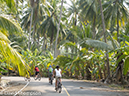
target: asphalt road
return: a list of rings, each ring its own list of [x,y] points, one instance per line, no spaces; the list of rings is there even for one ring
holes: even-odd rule
[[[24,84],[24,85],[28,83],[28,85],[18,89],[20,93],[17,95],[15,96],[129,96],[129,94],[126,92],[117,92],[117,90],[112,89],[106,86],[102,85],[98,83],[82,81],[82,80],[63,79],[62,78],[63,89],[62,87],[62,92],[60,93],[56,92],[54,87],[55,83],[55,79],[54,78],[54,83],[52,86],[49,82],[48,84],[48,78],[42,78],[39,82],[38,80],[34,80],[32,76],[31,79],[29,83],[26,80],[25,82],[23,77],[4,77],[1,79],[8,79],[12,81],[19,82],[25,83]]]

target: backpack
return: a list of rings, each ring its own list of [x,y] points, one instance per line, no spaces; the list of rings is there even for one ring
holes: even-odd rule
[[[49,68],[49,72],[52,73],[52,68]]]

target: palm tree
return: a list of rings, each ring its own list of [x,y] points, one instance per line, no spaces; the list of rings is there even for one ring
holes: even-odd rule
[[[23,27],[25,31],[28,31],[27,35],[29,32],[29,36],[31,40],[31,42],[29,42],[34,44],[30,46],[30,44],[28,45],[32,48],[33,45],[33,49],[36,45],[37,47],[35,48],[40,48],[39,43],[39,38],[43,36],[43,34],[41,34],[42,29],[41,29],[40,25],[43,21],[44,17],[45,19],[45,14],[48,14],[46,13],[50,14],[48,10],[48,6],[45,2],[41,1],[43,2],[40,1],[39,3],[39,0],[36,0],[36,2],[34,2],[33,9],[33,14],[32,11],[32,7],[28,6],[27,7],[25,10],[26,10],[23,15],[24,15],[22,18],[21,26]],[[31,18],[32,20],[32,24],[29,23],[31,23]],[[34,42],[38,41],[37,44]],[[33,16],[31,15],[32,13],[33,15]],[[31,25],[31,29],[30,26],[30,24]],[[31,33],[30,31],[31,30]]]
[[[19,50],[14,49],[17,47],[21,48],[17,45],[16,44],[15,46],[13,42],[13,47],[12,46],[12,42],[8,39],[12,39],[11,37],[12,35],[14,39],[14,34],[16,37],[16,33],[17,35],[21,35],[22,34],[23,36],[23,32],[18,22],[17,24],[16,21],[14,19],[15,19],[16,11],[15,2],[14,0],[10,1],[6,0],[3,0],[1,1],[0,2],[4,4],[6,8],[4,9],[7,9],[3,12],[2,13],[0,16],[0,35],[1,33],[0,38],[0,52],[2,60],[7,63],[7,66],[13,65],[15,68],[16,66],[19,72],[19,74],[23,76],[24,74],[28,73],[28,67],[25,62],[22,58],[21,54],[17,51]],[[3,7],[0,7],[0,11],[2,8]],[[4,14],[8,14],[11,16],[6,15]],[[13,17],[14,15],[14,18]]]
[[[44,39],[44,42],[48,41],[46,40],[49,39],[50,43],[49,41],[50,46],[49,48],[53,53],[52,46],[54,44],[56,37],[55,39],[56,35],[57,29],[59,22],[59,18],[60,18],[58,14],[60,10],[59,8],[61,8],[55,5],[60,2],[58,1],[60,0],[53,0],[53,1],[49,3],[52,5],[47,5],[49,6],[43,9],[47,9],[48,8],[48,10],[46,10],[46,11],[42,17],[43,18],[41,22],[41,24],[38,31],[40,33],[40,37],[41,35]],[[59,32],[60,39],[59,38],[58,36],[58,41],[59,43],[61,38],[65,35],[63,34],[65,34],[63,29],[63,25],[62,22],[64,21],[60,22],[60,31],[59,29],[60,33]],[[44,47],[44,44],[43,45]],[[54,50],[54,47],[53,48]]]
[[[0,53],[3,59],[4,58],[5,58],[5,62],[9,65],[14,65],[18,67],[19,73],[19,74],[23,76],[27,71],[28,69],[28,67],[25,62],[22,58],[20,53],[18,52],[17,51],[17,50],[11,47],[10,44],[11,43],[9,39],[7,38],[8,34],[7,32],[13,33],[14,32],[22,32],[21,28],[18,26],[19,25],[10,20],[6,18],[4,17],[6,16],[0,16]]]
[[[117,40],[119,44],[119,48],[120,46],[120,39],[119,41],[120,35],[119,36],[120,32],[119,30],[121,25],[124,26],[126,21],[127,21],[128,16],[129,14],[127,9],[124,3],[128,3],[124,0],[109,0],[108,2],[104,4],[105,8],[106,8],[104,12],[105,12],[105,19],[107,23],[106,22],[107,26],[106,25],[107,29],[109,27],[112,31],[113,29],[114,28],[117,32]],[[122,69],[121,64],[123,64],[123,60],[122,60],[119,62],[118,63],[117,70],[119,71],[116,73],[119,73],[120,71],[121,75],[120,73],[121,77],[120,75],[121,78],[121,81],[123,81],[122,71],[123,67]],[[120,53],[121,53],[120,49],[117,53],[118,54],[117,59],[118,59],[120,58],[122,54],[119,54]],[[119,75],[117,74],[116,75],[115,77],[119,77]],[[114,26],[116,27],[113,27]]]
[[[81,11],[82,9],[81,14],[82,15],[85,17],[85,21],[84,19],[85,22],[90,21],[91,21],[92,27],[92,31],[93,37],[91,38],[95,39],[96,37],[96,30],[95,30],[97,23],[97,16],[98,18],[97,14],[98,15],[97,11],[98,7],[97,0],[80,0],[79,2],[80,6],[79,4]]]
[[[69,0],[71,1],[71,5],[69,5],[69,9],[68,7],[67,12],[68,10],[67,15],[69,18],[68,20],[69,24],[69,25],[75,25],[76,27],[79,16],[80,8],[79,10],[78,1],[76,0]],[[72,26],[70,26],[70,27],[71,27]]]
[[[77,39],[75,35],[74,37],[74,31],[76,33],[74,30],[73,32],[74,28],[77,28],[75,27],[82,24],[78,21],[81,21],[79,19],[82,17],[78,14],[80,14],[80,10],[78,5],[78,1],[76,0],[70,0],[71,2],[71,4],[70,4],[68,9],[66,10],[66,14],[68,17],[66,24],[67,22],[67,35],[66,39],[73,42],[73,43],[77,43]],[[75,54],[77,50],[73,48],[71,48],[73,54],[75,51]]]
[[[112,29],[116,26],[117,36],[117,41],[120,42],[119,39],[119,29],[120,25],[124,25],[123,26],[125,25],[125,21],[127,21],[128,14],[128,10],[124,3],[126,3],[125,0],[112,0],[114,1],[110,0],[104,4],[105,10],[104,11],[106,24],[107,29],[108,27]]]
[[[36,32],[36,26],[39,19],[38,18],[39,6],[39,0],[36,0],[36,5],[37,5],[35,9],[34,10],[34,14],[35,12],[34,17],[34,23],[33,34],[32,38],[33,36],[33,41],[35,45],[35,40],[36,42],[35,37],[35,32],[36,34],[35,30]]]
[[[65,1],[62,0],[61,4],[60,17],[58,27],[56,38],[55,46],[54,57],[57,57],[57,44],[59,33],[60,27],[60,23],[62,14],[63,2]]]
[[[105,28],[105,24],[103,12],[102,3],[101,5],[101,0],[99,0],[100,7],[101,13],[102,22],[103,26],[103,30],[105,43],[108,41],[106,41],[106,37],[105,30],[106,32]],[[111,77],[110,72],[109,57],[107,53],[106,52],[107,63],[108,71],[108,75],[107,80]]]
[[[30,45],[31,37],[31,32],[32,28],[31,30],[32,24],[33,15],[34,3],[35,1],[34,0],[30,0],[31,10],[31,16],[30,23],[29,36],[28,49],[30,49]]]

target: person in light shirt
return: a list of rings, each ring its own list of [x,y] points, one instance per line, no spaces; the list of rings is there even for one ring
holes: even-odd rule
[[[57,81],[58,77],[61,83],[62,72],[60,68],[58,67],[60,66],[56,66],[56,68],[53,73],[53,77],[55,75],[56,80],[55,81],[55,91],[57,87]]]

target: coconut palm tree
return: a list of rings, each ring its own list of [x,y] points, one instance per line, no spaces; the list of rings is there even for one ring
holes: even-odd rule
[[[92,27],[92,33],[93,35],[92,34],[93,37],[91,38],[95,39],[96,38],[96,34],[97,34],[95,29],[97,26],[96,27],[98,20],[97,21],[98,17],[98,4],[97,0],[80,0],[79,3],[80,9],[82,10],[80,15],[83,15],[85,19],[85,22],[89,21],[90,23],[91,21]]]
[[[45,16],[42,16],[43,20],[42,20],[39,30],[37,31],[41,33],[39,34],[43,35],[41,36],[44,37],[44,43],[46,40],[46,38],[49,38],[50,42],[48,43],[50,43],[50,47],[49,47],[51,51],[53,51],[52,48],[53,43],[54,44],[56,37],[57,28],[59,23],[59,18],[60,18],[58,14],[59,14],[60,10],[59,8],[61,7],[57,6],[56,6],[58,2],[59,4],[59,0],[56,1],[57,0],[55,0],[51,2],[50,1],[51,7],[50,5],[48,6],[49,10],[46,11],[48,12],[43,15]],[[65,34],[64,31],[63,26],[64,26],[62,22],[63,22],[62,18],[61,20],[62,21],[60,24],[60,28],[59,32],[60,30],[59,36],[61,37],[58,37],[58,42],[60,42],[60,40],[64,35]],[[64,7],[63,10],[65,10]],[[53,48],[54,50],[54,47]]]
[[[127,3],[125,0],[110,0],[104,4],[105,9],[104,13],[105,15],[106,27],[111,29],[111,30],[115,29],[117,32],[117,40],[120,48],[121,45],[120,44],[121,41],[119,40],[120,36],[120,26],[124,26],[126,21],[127,21],[128,16],[129,14],[127,8],[124,3],[128,4]],[[118,62],[117,70],[120,71],[116,73],[122,73],[119,75],[121,75],[120,78],[121,76],[121,81],[123,81],[122,70],[123,69],[121,65],[122,63],[123,65],[123,60],[119,61],[121,62]],[[123,55],[118,53],[121,53],[120,49],[117,53],[118,54],[119,54],[117,58],[118,60],[121,56],[119,55]],[[115,78],[116,77],[118,77],[120,76],[116,74]]]
[[[31,36],[31,32],[32,28],[31,30],[32,25],[33,13],[35,2],[34,0],[30,0],[31,10],[31,14],[30,23],[29,36],[28,49],[30,49]]]
[[[127,18],[129,14],[127,8],[124,3],[128,3],[124,0],[110,0],[107,2],[103,4],[105,5],[103,5],[105,9],[104,11],[106,26],[106,28],[111,28],[111,29],[115,28],[117,32],[117,41],[120,42],[119,39],[119,30],[120,26],[124,26],[125,25],[125,21],[127,21]]]
[[[27,71],[28,69],[28,67],[25,62],[22,58],[20,53],[15,49],[10,46],[11,41],[7,38],[8,34],[9,31],[10,33],[17,32],[22,32],[21,28],[17,25],[19,24],[17,24],[12,21],[8,19],[4,16],[0,16],[0,51],[2,58],[5,58],[5,62],[9,65],[13,65],[17,66],[18,70],[19,70],[19,74],[23,76]]]
[[[73,25],[77,26],[75,25],[77,25],[80,12],[79,5],[78,7],[79,4],[77,0],[69,0],[71,1],[71,5],[70,3],[68,10],[67,8],[67,13],[69,25],[72,25],[70,27]]]
[[[59,34],[60,26],[61,18],[62,14],[62,10],[64,1],[62,0],[61,4],[60,15],[58,27],[56,38],[55,45],[54,57],[57,57],[57,43]]]
[[[24,15],[22,18],[22,20],[21,25],[23,29],[27,32],[27,35],[29,32],[29,36],[31,40],[31,44],[32,43],[34,44],[29,47],[33,48],[31,47],[34,46],[32,47],[39,48],[40,48],[39,43],[39,38],[43,36],[42,32],[41,34],[42,28],[41,30],[40,25],[43,21],[46,16],[46,14],[50,14],[48,7],[48,3],[47,5],[46,3],[42,1],[42,2],[38,0],[35,2],[34,1],[33,16],[31,14],[32,14],[32,7],[28,6],[23,10],[27,10],[23,13]],[[31,16],[32,16],[32,22],[31,27],[32,25],[31,30],[31,35],[30,32],[30,28]],[[37,41],[38,44],[35,43]],[[38,46],[39,47],[34,47],[37,46],[38,45]]]

